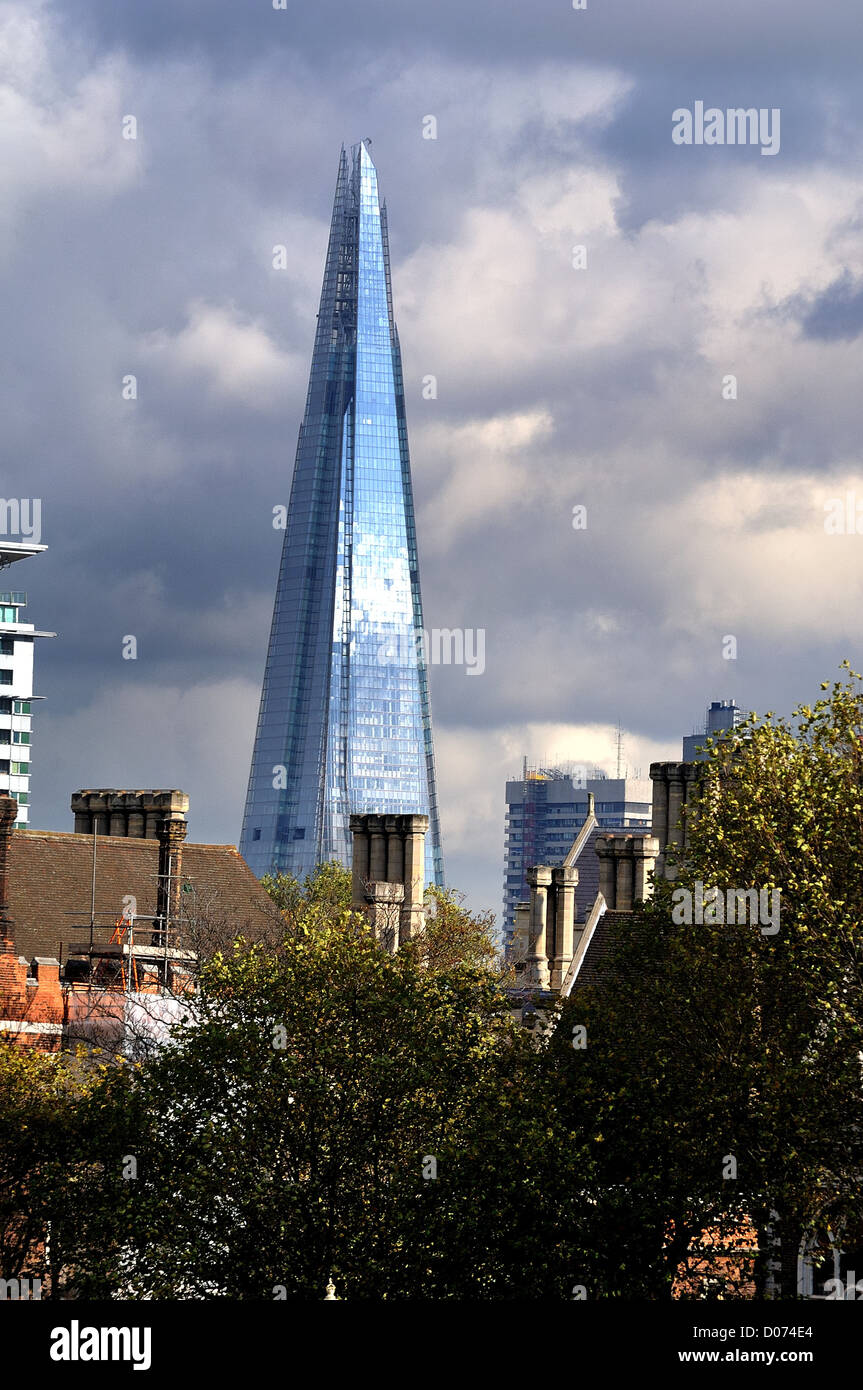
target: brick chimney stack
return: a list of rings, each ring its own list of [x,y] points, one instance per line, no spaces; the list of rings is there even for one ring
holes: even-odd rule
[[[159,835],[159,828],[164,820],[185,814],[189,808],[189,797],[178,789],[132,790],[103,789],[82,789],[72,793],[71,808],[75,816],[74,833],[156,839]]]
[[[157,906],[156,917],[161,926],[168,926],[177,919],[179,912],[181,885],[183,843],[187,833],[187,822],[183,815],[173,815],[162,820],[158,827],[159,851]]]
[[[9,871],[9,853],[13,831],[13,826],[18,814],[18,805],[15,799],[5,794],[0,794],[0,953],[9,953],[14,954],[13,935],[14,924],[9,913],[8,875]]]

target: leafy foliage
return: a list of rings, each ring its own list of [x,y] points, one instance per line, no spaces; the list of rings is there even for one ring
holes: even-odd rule
[[[542,1123],[530,1083],[540,1064],[526,1036],[509,1021],[507,1000],[489,972],[461,963],[445,971],[425,969],[415,950],[386,955],[347,908],[330,912],[287,937],[278,954],[258,946],[213,959],[204,971],[195,1027],[182,1029],[157,1059],[132,1073],[128,1093],[116,1097],[141,1128],[129,1140],[137,1160],[137,1181],[127,1184],[122,1216],[113,1226],[125,1234],[92,1287],[122,1288],[135,1297],[229,1296],[233,1298],[320,1297],[329,1275],[354,1297],[428,1297],[507,1290],[523,1276],[506,1251],[508,1216],[538,1160],[526,1138]],[[487,1219],[480,1225],[472,1202],[479,1196]],[[490,1154],[499,1167],[491,1182]]]
[[[279,935],[251,944],[238,940],[202,960],[193,1026],[177,1027],[169,1043],[142,1062],[95,1066],[0,1043],[0,1274],[42,1273],[48,1234],[53,1290],[131,1297],[320,1298],[330,1276],[344,1298],[406,1299],[602,1298],[744,1297],[766,1288],[768,1236],[782,1239],[775,1281],[780,1295],[794,1297],[799,1241],[826,1230],[854,1245],[863,1226],[863,997],[863,690],[860,676],[847,675],[791,719],[756,718],[712,748],[689,817],[686,852],[673,883],[657,882],[655,898],[621,920],[600,984],[582,989],[557,1012],[546,1044],[515,1022],[487,916],[469,913],[457,894],[433,890],[425,932],[391,956],[373,939],[363,914],[352,909],[350,877],[338,864],[326,865],[302,885],[283,874],[268,880]],[[679,920],[674,894],[697,886],[780,891],[779,931],[767,934],[749,921]],[[714,1281],[681,1285],[680,1269],[700,1271],[699,1240]],[[762,1257],[756,1264],[740,1236],[752,1222]],[[712,1259],[710,1245],[741,1246],[740,1257]]]
[[[426,901],[428,912],[426,922],[417,944],[419,958],[424,967],[433,971],[445,971],[461,964],[471,965],[479,969],[493,969],[498,963],[498,952],[494,935],[494,914],[490,911],[474,915],[464,907],[464,895],[443,888],[431,887],[427,890]]]
[[[756,1269],[746,1260],[730,1273],[725,1296],[744,1290],[752,1273],[765,1291],[769,1237],[781,1240],[780,1268],[774,1271],[777,1293],[797,1296],[796,1264],[802,1238],[826,1226],[855,1244],[861,1227],[863,1006],[861,987],[863,868],[863,694],[858,676],[850,672],[813,706],[802,706],[791,721],[753,717],[736,735],[713,744],[690,815],[685,849],[674,883],[657,882],[655,897],[625,924],[601,989],[582,992],[567,1008],[555,1049],[567,1079],[572,1122],[582,1117],[601,1153],[601,1179],[625,1194],[626,1224],[611,1282],[632,1292],[673,1289],[675,1268],[693,1237],[708,1227],[720,1235],[735,1231],[745,1214],[755,1223],[762,1257]],[[778,933],[750,921],[676,921],[673,896],[683,887],[695,895],[699,884],[721,890],[779,890],[781,906]],[[576,1022],[588,1027],[588,1051],[568,1053],[563,1042]]]

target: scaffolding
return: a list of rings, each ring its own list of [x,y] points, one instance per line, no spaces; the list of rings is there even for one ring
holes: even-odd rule
[[[127,994],[134,992],[168,992],[175,984],[177,975],[187,984],[196,959],[196,953],[177,945],[185,919],[178,913],[173,917],[170,911],[174,888],[173,859],[169,856],[167,873],[156,873],[162,910],[152,915],[140,915],[125,908],[119,916],[112,910],[96,910],[97,856],[97,835],[94,830],[89,921],[70,924],[72,930],[88,931],[89,943],[66,956],[66,982],[87,989],[100,988]],[[113,923],[113,930],[108,942],[96,942],[96,933],[106,931]],[[77,981],[69,968],[72,964],[84,967]],[[192,884],[183,883],[183,892],[190,891]],[[100,917],[109,918],[103,926],[96,921]],[[66,915],[77,916],[84,915],[76,910]]]
[[[161,918],[149,917],[121,918],[113,921],[114,929],[109,941],[101,944],[93,940],[87,945],[70,952],[66,961],[66,982],[85,988],[99,988],[125,993],[170,991],[181,974],[187,980],[196,961],[196,952],[175,945],[179,926],[166,928]],[[73,929],[91,931],[91,924],[72,924]],[[79,964],[83,967],[77,979],[69,968]],[[113,917],[113,913],[96,913],[97,916]],[[107,930],[110,920],[103,929],[96,923],[95,930]],[[150,937],[149,941],[141,941],[141,934]]]

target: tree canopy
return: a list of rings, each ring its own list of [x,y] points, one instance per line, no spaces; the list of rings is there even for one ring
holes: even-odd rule
[[[863,687],[851,669],[790,718],[757,717],[711,746],[689,809],[685,853],[648,902],[619,918],[600,979],[554,1011],[547,1037],[522,1027],[493,939],[490,914],[471,914],[455,892],[432,891],[425,931],[391,955],[374,939],[364,915],[352,909],[349,874],[326,864],[302,886],[283,874],[268,880],[277,930],[263,940],[226,942],[201,961],[191,1023],[175,1027],[166,1043],[140,1060],[43,1054],[0,1040],[0,1253],[5,1277],[51,1273],[50,1291],[157,1298],[317,1299],[332,1277],[341,1298],[630,1298],[796,1296],[797,1251],[808,1238],[859,1244],[861,1226],[863,1011],[861,976],[863,893]],[[769,919],[706,910],[713,888],[762,912],[762,894],[772,894]],[[681,913],[684,894],[702,907]]]
[[[740,1266],[761,1291],[792,1298],[797,1295],[797,1255],[802,1241],[827,1229],[853,1246],[861,1226],[863,1006],[863,875],[863,690],[851,669],[811,706],[801,706],[790,719],[752,716],[742,728],[710,745],[673,882],[658,880],[654,897],[625,922],[600,990],[584,992],[568,1004],[556,1047],[569,1076],[568,1103],[592,1128],[608,1180],[624,1184],[631,1231],[646,1230],[660,1259],[651,1268],[669,1292],[681,1252],[703,1228],[734,1233],[743,1212],[756,1224],[761,1260]],[[695,901],[716,888],[727,909],[680,914],[681,888]],[[759,918],[729,921],[727,902],[756,889]],[[588,1028],[589,1048],[581,1055],[562,1050],[561,1041],[576,1021]],[[725,1294],[747,1287],[746,1277],[730,1281]],[[763,918],[764,894],[774,912]]]

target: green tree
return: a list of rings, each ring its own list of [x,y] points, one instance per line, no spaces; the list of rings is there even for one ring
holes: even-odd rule
[[[717,937],[734,940],[748,972],[748,1037],[752,1058],[743,1171],[763,1197],[756,1215],[766,1250],[768,1234],[780,1238],[781,1266],[774,1276],[781,1296],[795,1296],[797,1254],[802,1237],[827,1222],[851,1244],[859,1240],[863,1210],[863,1125],[861,1075],[863,1052],[863,685],[846,661],[843,678],[821,687],[823,693],[813,705],[800,705],[790,721],[769,714],[762,720],[752,719],[740,738],[713,747],[687,843],[686,881],[780,893],[778,931],[763,920],[759,928],[708,925],[708,949]]]
[[[447,969],[428,969],[415,949],[386,954],[351,909],[309,901],[291,908],[294,924],[278,951],[259,944],[217,956],[203,966],[194,1026],[181,1029],[157,1057],[106,1082],[101,1100],[119,1109],[115,1130],[103,1120],[104,1133],[128,1134],[138,1176],[131,1183],[118,1181],[116,1155],[127,1139],[114,1140],[102,1196],[102,1264],[90,1262],[81,1284],[91,1292],[127,1291],[131,1296],[272,1298],[276,1289],[291,1298],[319,1298],[330,1275],[348,1297],[513,1296],[515,1291],[553,1280],[543,1248],[550,1191],[565,1187],[551,1127],[538,1104],[540,1060],[525,1033],[511,1021],[508,999],[489,970],[459,963]]]
[[[491,970],[499,966],[499,954],[494,935],[495,920],[493,911],[473,913],[465,907],[465,896],[450,889],[431,887],[426,892],[427,917],[416,944],[421,963],[430,970],[444,971],[461,964]]]
[[[657,882],[655,898],[624,923],[600,988],[582,992],[568,1004],[554,1048],[571,1106],[594,1135],[603,1192],[618,1191],[627,1209],[608,1284],[654,1295],[671,1291],[675,1270],[692,1237],[703,1228],[730,1233],[744,1211],[756,1223],[762,1257],[755,1272],[762,1293],[771,1273],[778,1296],[796,1297],[800,1240],[827,1224],[852,1244],[859,1240],[863,1168],[861,942],[863,914],[863,695],[859,677],[851,671],[813,706],[801,706],[790,720],[752,717],[746,727],[712,747],[689,818],[685,851],[674,883]],[[682,889],[696,898],[699,887],[720,890],[724,908],[684,921]],[[759,921],[727,921],[728,894],[752,890],[759,899]],[[565,1037],[577,1023],[586,1024],[589,1046],[583,1053],[566,1049]],[[771,916],[774,889],[779,893],[778,931]]]
[[[43,1298],[61,1297],[81,1243],[91,1194],[98,1189],[101,1169],[95,1155],[103,1148],[102,1107],[92,1100],[101,1090],[108,1067],[85,1065],[78,1056],[45,1052],[0,1038],[0,1278],[40,1278]]]
[[[681,937],[664,910],[648,904],[619,923],[600,984],[580,990],[565,1004],[549,1050],[549,1064],[557,1073],[560,1106],[574,1132],[587,1132],[593,1172],[592,1203],[596,1235],[591,1296],[665,1300],[675,1296],[678,1269],[686,1264],[691,1243],[705,1230],[730,1240],[746,1215],[738,1182],[728,1178],[729,1163],[740,1151],[738,1118],[747,1101],[745,990],[741,990],[733,948],[713,959],[701,979],[694,960],[700,944]],[[715,1289],[725,1297],[743,1294],[745,1283],[731,1267]],[[752,1274],[746,1263],[740,1273]]]
[[[351,903],[351,874],[340,862],[333,860],[320,865],[301,883],[292,875],[280,872],[263,876],[262,885],[280,910],[286,927],[298,931],[307,921],[328,910],[350,909]]]

